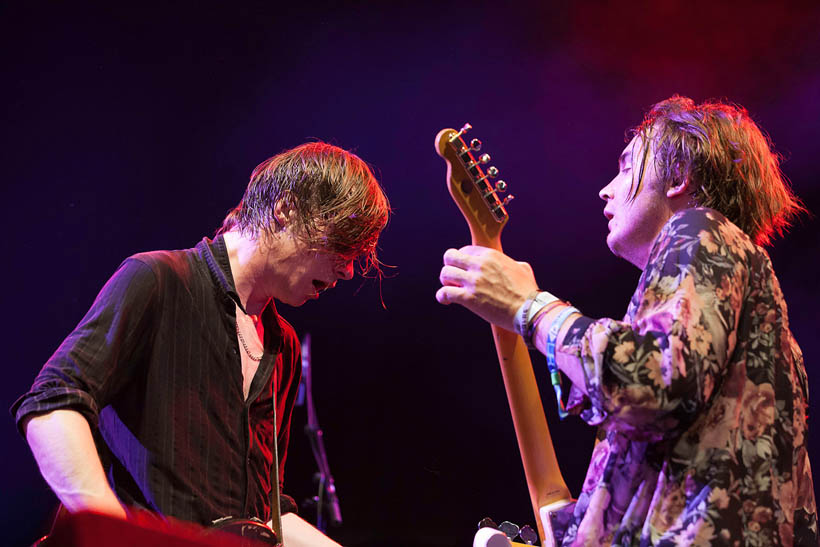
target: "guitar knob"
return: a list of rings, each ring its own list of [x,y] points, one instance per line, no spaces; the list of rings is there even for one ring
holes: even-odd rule
[[[490,177],[496,177],[498,174],[498,170],[496,167],[492,166],[487,169],[487,175]]]
[[[533,545],[538,540],[538,536],[536,532],[528,525],[524,525],[520,530],[519,534],[519,538],[527,545]]]
[[[515,198],[514,197],[513,195],[509,195],[502,201],[501,205],[502,207],[508,205],[510,201],[511,201]]]
[[[504,533],[511,540],[515,539],[518,535],[520,530],[519,526],[509,521],[504,521],[498,526],[498,530]]]
[[[474,151],[478,151],[481,149],[482,143],[479,139],[475,138],[470,141],[470,149]]]
[[[505,192],[507,188],[507,185],[505,181],[501,180],[499,180],[495,185],[495,187],[496,191],[501,192]]]
[[[479,162],[482,164],[485,164],[489,162],[491,158],[490,155],[485,153],[486,154],[482,154],[479,158]]]

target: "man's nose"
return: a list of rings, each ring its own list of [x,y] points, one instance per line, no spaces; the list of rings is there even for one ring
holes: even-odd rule
[[[602,200],[607,201],[613,198],[612,190],[611,190],[614,180],[613,179],[599,191],[599,196]]]
[[[349,260],[340,267],[337,272],[337,276],[339,279],[348,280],[352,279],[354,274],[354,260]]]

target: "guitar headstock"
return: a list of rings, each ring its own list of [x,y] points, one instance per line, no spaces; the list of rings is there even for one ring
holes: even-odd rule
[[[502,201],[497,194],[506,192],[506,183],[501,179],[492,185],[489,181],[498,175],[498,170],[492,165],[485,170],[481,167],[490,161],[489,154],[482,154],[476,159],[472,152],[478,153],[482,143],[477,139],[472,139],[468,145],[464,139],[464,134],[472,128],[466,123],[459,131],[452,129],[443,129],[437,135],[435,141],[436,152],[448,163],[447,182],[448,190],[467,221],[470,229],[473,244],[501,250],[500,234],[509,217],[505,207],[513,198],[511,194]]]

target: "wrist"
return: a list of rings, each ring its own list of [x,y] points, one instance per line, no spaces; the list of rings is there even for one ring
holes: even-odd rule
[[[75,513],[81,511],[90,511],[103,514],[122,519],[128,519],[128,514],[124,507],[116,496],[112,491],[97,494],[77,493],[70,494],[57,492],[58,497],[70,513]]]
[[[536,290],[529,294],[527,298],[518,309],[514,316],[513,331],[523,337],[529,348],[533,346],[531,343],[534,325],[537,317],[548,307],[559,301],[557,297],[546,291]]]
[[[557,299],[555,301],[551,302],[542,308],[537,312],[527,328],[526,336],[524,337],[527,344],[530,349],[538,349],[537,340],[537,333],[540,325],[544,319],[549,316],[552,311],[559,309],[569,304],[561,300]]]

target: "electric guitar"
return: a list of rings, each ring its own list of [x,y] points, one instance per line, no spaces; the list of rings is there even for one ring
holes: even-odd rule
[[[79,547],[122,544],[135,545],[151,545],[167,547],[189,547],[193,545],[204,547],[250,547],[281,546],[273,530],[257,519],[243,519],[228,517],[217,520],[208,528],[192,523],[152,514],[146,511],[133,511],[128,520],[87,511],[71,514],[61,505],[58,509],[50,534],[34,542],[33,547]]]
[[[492,331],[510,408],[532,505],[542,546],[554,546],[555,542],[552,526],[551,514],[573,501],[559,468],[526,344],[520,336],[492,324]],[[490,182],[499,174],[495,167],[482,168],[491,160],[488,154],[482,154],[477,159],[473,154],[481,149],[481,141],[472,138],[468,146],[463,135],[472,128],[466,123],[460,130],[442,129],[435,138],[435,150],[447,163],[447,188],[468,223],[473,244],[502,251],[500,235],[509,218],[505,207],[512,199],[511,194],[502,201],[499,195],[507,190],[505,181]],[[483,530],[476,537],[474,545],[495,545],[500,537]]]

